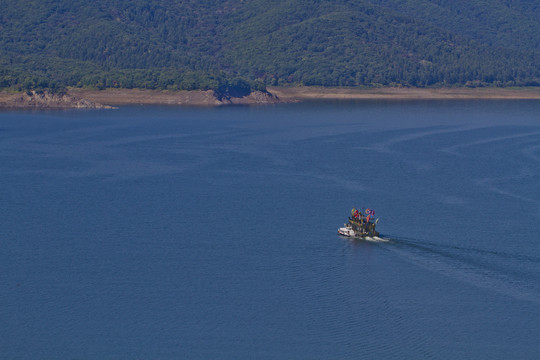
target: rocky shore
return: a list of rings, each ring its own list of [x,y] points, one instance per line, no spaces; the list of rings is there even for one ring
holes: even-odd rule
[[[105,105],[86,99],[75,96],[71,94],[56,94],[45,91],[30,91],[32,92],[18,93],[14,94],[6,93],[0,93],[0,108],[24,108],[47,109],[67,109],[71,108],[78,109],[96,109],[111,108],[111,106]]]
[[[65,94],[55,94],[45,91],[38,92],[16,93],[0,92],[0,108],[24,108],[47,109],[95,109],[112,108],[124,105],[180,105],[203,106],[214,106],[240,104],[273,104],[281,102],[279,98],[269,92],[253,91],[248,95],[239,97],[231,96],[217,96],[214,91],[167,91],[136,89],[121,89],[91,90],[72,88]]]
[[[69,93],[82,98],[90,100],[94,102],[112,106],[131,105],[180,105],[203,106],[217,106],[235,104],[273,104],[281,102],[279,98],[271,93],[258,91],[252,91],[248,96],[218,96],[213,90],[204,91],[200,90],[188,91],[170,91],[158,90],[136,89],[108,89],[99,91],[83,89],[70,89]]]

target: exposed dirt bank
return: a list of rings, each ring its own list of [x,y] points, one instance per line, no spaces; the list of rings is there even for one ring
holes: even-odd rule
[[[294,100],[298,101],[312,99],[333,99],[337,100],[358,99],[392,99],[401,100],[424,99],[428,100],[445,99],[540,99],[540,87],[520,88],[448,88],[435,89],[415,88],[390,88],[368,89],[328,88],[316,87],[293,87],[289,88],[277,87],[269,87],[268,90],[283,100]]]

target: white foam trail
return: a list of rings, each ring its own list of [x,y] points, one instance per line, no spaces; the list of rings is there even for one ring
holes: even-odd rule
[[[509,191],[503,190],[493,184],[498,181],[500,182],[507,180],[511,180],[520,179],[524,176],[511,176],[513,177],[508,177],[496,179],[481,179],[475,181],[476,185],[484,187],[486,190],[502,195],[529,202],[538,203],[537,199],[522,196]]]
[[[463,148],[468,147],[487,144],[495,142],[504,141],[514,139],[524,138],[532,136],[540,135],[540,132],[532,132],[528,133],[525,133],[489,138],[468,143],[460,144],[447,147],[440,149],[441,152],[443,152],[455,155],[463,155],[457,150]]]
[[[468,131],[477,129],[479,126],[469,126],[467,127],[459,128],[455,128],[429,129],[425,131],[421,131],[396,137],[373,145],[368,147],[357,147],[360,149],[367,149],[381,153],[392,153],[395,151],[391,149],[392,146],[397,145],[404,142],[421,139],[427,137],[444,134]]]

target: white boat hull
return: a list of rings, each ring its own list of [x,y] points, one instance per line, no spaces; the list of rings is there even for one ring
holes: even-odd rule
[[[358,236],[355,231],[351,228],[347,227],[342,227],[338,229],[338,234],[343,236],[357,238],[369,241],[376,242],[387,242],[390,240],[376,236],[372,237],[368,236]]]
[[[356,235],[353,229],[345,227],[342,227],[338,229],[338,234],[342,235],[343,236],[351,237],[355,237]]]

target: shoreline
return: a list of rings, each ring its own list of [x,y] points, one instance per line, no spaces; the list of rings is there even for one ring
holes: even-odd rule
[[[367,100],[371,99],[394,100],[428,100],[461,99],[466,100],[491,99],[495,100],[502,99],[540,99],[540,87],[508,88],[383,88],[365,89],[343,88],[303,87],[293,87],[289,88],[277,87],[268,87],[268,91],[276,95],[281,99],[286,99],[299,101],[306,100]]]
[[[217,98],[212,90],[176,91],[137,89],[116,89],[94,90],[75,88],[69,88],[66,95],[38,94],[0,92],[0,108],[8,109],[27,109],[108,108],[120,106],[141,105],[204,106],[209,107],[231,105],[259,105],[307,101],[344,100],[483,100],[511,100],[540,99],[540,87],[512,88],[384,88],[365,89],[343,88],[305,87],[267,87],[268,93],[254,91],[249,96]]]

